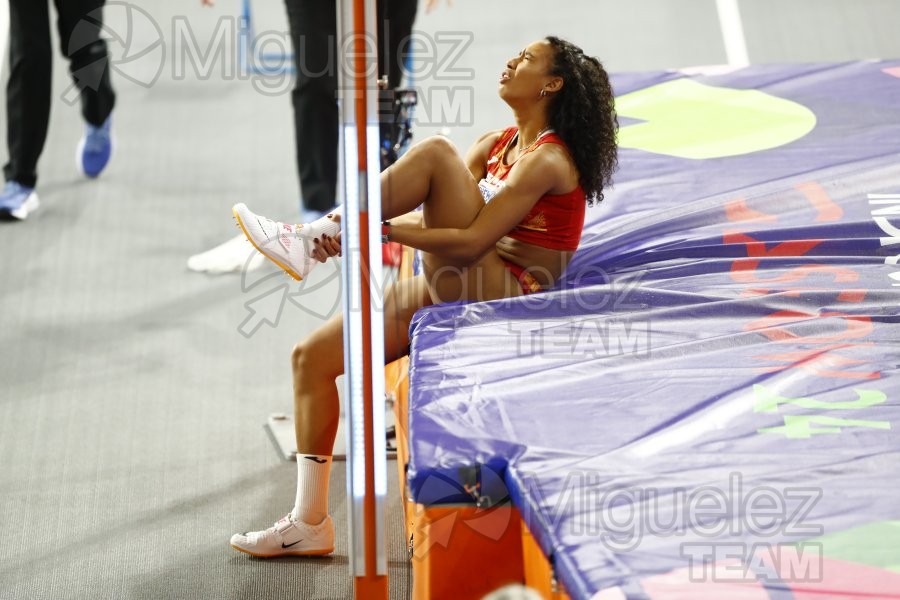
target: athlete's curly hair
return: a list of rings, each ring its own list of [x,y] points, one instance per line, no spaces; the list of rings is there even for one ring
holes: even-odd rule
[[[547,40],[556,51],[550,73],[564,79],[564,85],[552,100],[549,109],[549,124],[563,140],[571,152],[580,177],[580,183],[586,194],[589,205],[604,198],[604,189],[610,182],[618,164],[617,153],[617,140],[618,124],[613,94],[607,73],[598,59],[585,55],[581,48],[569,42],[553,36],[547,36]]]

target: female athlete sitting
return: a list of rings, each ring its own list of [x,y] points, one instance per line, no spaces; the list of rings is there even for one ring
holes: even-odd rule
[[[389,239],[423,252],[423,274],[394,284],[386,293],[384,312],[385,359],[390,362],[409,351],[408,327],[415,311],[430,304],[457,300],[482,301],[528,294],[551,286],[564,270],[579,244],[587,203],[601,200],[617,164],[617,121],[609,78],[600,62],[569,42],[551,36],[531,44],[508,62],[499,79],[499,96],[511,107],[516,127],[487,133],[476,142],[463,159],[447,138],[433,137],[422,141],[381,174],[382,213]],[[342,317],[338,314],[293,349],[292,358],[298,477],[294,510],[267,530],[233,535],[232,547],[258,557],[329,554],[334,549],[334,528],[327,505],[331,455],[340,416],[335,378],[344,371]],[[307,225],[277,223],[253,213],[241,204],[234,206],[235,217],[254,246],[298,280],[304,277],[314,265],[340,253],[340,211]]]

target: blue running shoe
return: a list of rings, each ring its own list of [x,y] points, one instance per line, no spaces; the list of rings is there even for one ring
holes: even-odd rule
[[[112,153],[111,122],[111,116],[100,126],[86,125],[85,133],[78,146],[77,156],[79,167],[86,176],[92,178],[98,177],[108,163]]]
[[[15,181],[7,181],[0,195],[0,217],[21,220],[25,220],[29,214],[39,207],[39,202],[38,197],[34,189],[29,187],[24,186]]]

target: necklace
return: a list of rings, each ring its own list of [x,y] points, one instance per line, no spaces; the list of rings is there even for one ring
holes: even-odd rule
[[[551,128],[548,126],[538,132],[538,133],[531,142],[526,145],[522,147],[517,147],[518,153],[521,154],[530,148],[544,133],[548,132]],[[519,132],[517,132],[517,136],[519,136]]]

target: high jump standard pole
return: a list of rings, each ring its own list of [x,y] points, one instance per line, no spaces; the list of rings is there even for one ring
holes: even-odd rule
[[[345,393],[347,400],[347,461],[350,571],[354,579],[354,598],[362,600],[388,600],[388,589],[384,508],[387,483],[386,468],[385,403],[381,226],[380,164],[377,79],[376,0],[339,0],[338,15],[337,65],[340,69],[339,88],[344,184],[344,205],[342,226]]]

